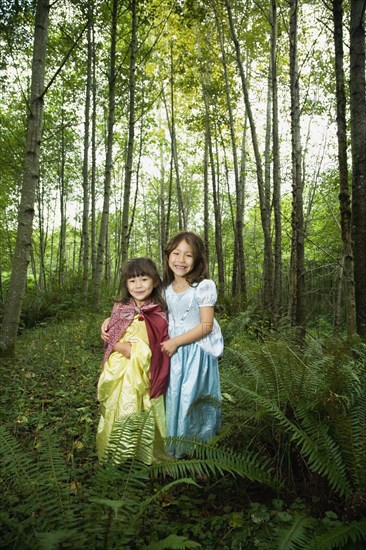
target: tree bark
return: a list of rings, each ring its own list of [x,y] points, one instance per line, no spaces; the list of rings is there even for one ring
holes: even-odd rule
[[[291,100],[291,136],[292,158],[292,229],[291,252],[290,283],[290,315],[291,325],[298,328],[298,335],[300,344],[304,341],[306,326],[305,295],[304,237],[303,208],[303,183],[301,169],[301,148],[300,115],[299,81],[297,41],[298,15],[298,0],[290,0],[290,78]]]
[[[343,258],[340,268],[340,281],[345,280],[345,286],[346,320],[347,331],[348,337],[356,332],[356,320],[353,255],[352,244],[352,227],[351,204],[348,177],[347,148],[346,96],[345,87],[343,41],[343,0],[333,0],[332,5],[334,32],[336,91],[337,119],[338,155],[339,177],[339,192],[341,227],[343,246]],[[340,314],[335,320],[335,331],[339,333],[340,327]],[[341,290],[344,285],[340,285]]]
[[[205,136],[207,141],[208,153],[211,170],[212,189],[214,210],[215,230],[215,246],[218,270],[218,282],[219,292],[223,293],[225,289],[225,279],[224,262],[222,244],[222,229],[221,210],[220,206],[217,181],[213,148],[209,104],[208,100],[201,51],[198,32],[196,29],[196,38],[200,68],[200,76],[205,112]]]
[[[356,317],[357,332],[362,338],[366,338],[366,222],[366,109],[365,86],[365,30],[364,26],[365,10],[365,0],[351,0],[350,41],[350,100],[351,122],[352,168],[352,230],[354,262]]]
[[[97,245],[96,243],[97,239],[96,206],[96,148],[97,150],[96,139],[97,113],[97,94],[96,71],[96,51],[94,27],[94,23],[92,20],[92,119],[91,142],[91,254],[92,276],[93,281],[96,268]]]
[[[109,81],[109,98],[108,121],[105,168],[103,209],[101,219],[97,251],[96,263],[93,284],[93,296],[96,307],[99,306],[101,290],[101,283],[103,274],[104,260],[106,245],[109,215],[110,201],[110,193],[112,172],[113,156],[113,139],[115,119],[115,98],[116,76],[116,51],[117,29],[118,0],[113,0],[112,17]]]
[[[60,232],[58,252],[58,281],[61,288],[64,286],[65,269],[66,245],[66,212],[67,204],[66,195],[65,172],[66,155],[65,148],[65,131],[64,112],[62,112],[61,144],[60,160],[59,173],[60,204]]]
[[[244,71],[240,47],[234,26],[231,7],[230,0],[225,0],[225,4],[227,9],[231,35],[235,48],[237,64],[240,75],[245,105],[249,122],[255,159],[257,180],[260,208],[262,227],[264,239],[264,271],[263,275],[264,281],[264,297],[269,296],[272,285],[272,274],[273,270],[272,253],[272,247],[270,225],[270,212],[267,212],[266,208],[264,192],[263,169],[259,149],[256,127],[249,97],[247,82]],[[268,303],[264,305],[266,309],[269,305]]]
[[[277,0],[272,0],[271,5],[271,73],[272,95],[272,123],[273,127],[272,134],[273,177],[273,198],[274,220],[274,231],[275,235],[274,242],[274,271],[273,294],[273,318],[274,326],[277,327],[282,303],[282,227],[281,204],[281,184],[280,161],[279,134],[278,101],[277,60]]]
[[[82,290],[86,298],[88,292],[89,274],[89,253],[90,249],[89,240],[89,205],[90,201],[89,170],[89,152],[90,130],[90,113],[91,99],[92,77],[92,9],[91,0],[88,0],[88,8],[87,15],[88,19],[87,34],[87,68],[85,96],[84,125],[84,137],[83,174],[83,203],[82,226],[83,271],[82,280]]]
[[[48,0],[38,0],[36,11],[32,67],[31,91],[28,109],[26,145],[23,180],[18,218],[18,224],[15,251],[12,266],[12,272],[9,289],[6,301],[0,336],[0,348],[3,353],[10,354],[14,351],[26,283],[30,254],[32,234],[32,225],[34,214],[35,193],[39,177],[39,165],[43,115],[43,99],[46,55],[48,32],[49,10],[50,6]]]
[[[174,169],[176,180],[176,185],[178,208],[178,218],[179,230],[186,229],[186,212],[182,194],[178,157],[178,151],[176,135],[175,113],[174,94],[174,70],[173,47],[170,43],[170,94],[171,116],[169,116],[169,111],[165,94],[163,89],[163,98],[166,112],[167,120],[171,141],[171,159],[172,169]],[[173,170],[170,175],[173,176]]]
[[[128,137],[127,154],[125,170],[124,193],[122,219],[122,262],[126,261],[128,257],[129,235],[129,206],[131,187],[133,164],[133,157],[135,130],[135,83],[137,36],[137,23],[136,0],[131,0],[130,6],[132,19],[131,24],[130,60],[129,69],[129,116]]]
[[[235,126],[232,105],[225,47],[217,10],[214,7],[215,17],[215,22],[219,40],[221,56],[225,80],[225,90],[229,119],[230,133],[232,148],[236,201],[235,221],[234,230],[234,253],[232,283],[232,294],[239,297],[239,302],[246,301],[246,284],[245,261],[243,237],[244,227],[244,191],[240,177],[239,172],[237,148],[235,133]]]

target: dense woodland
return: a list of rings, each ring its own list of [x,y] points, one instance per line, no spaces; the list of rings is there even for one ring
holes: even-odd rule
[[[365,0],[317,0],[2,0],[0,4],[0,334],[1,366],[6,388],[2,398],[1,455],[5,472],[1,479],[5,507],[0,513],[3,538],[0,548],[178,548],[237,549],[362,548],[366,539],[366,354],[366,179]],[[211,276],[219,289],[217,312],[227,344],[220,364],[223,389],[223,427],[216,441],[204,446],[192,443],[192,458],[148,469],[137,462],[97,469],[93,436],[98,413],[94,394],[101,353],[99,326],[117,294],[122,261],[135,256],[151,256],[161,268],[166,241],[179,229],[196,230],[205,240]],[[137,437],[147,419],[140,420],[124,437]]]

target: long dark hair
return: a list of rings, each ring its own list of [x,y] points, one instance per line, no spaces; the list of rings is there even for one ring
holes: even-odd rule
[[[149,258],[145,257],[141,257],[126,261],[122,268],[122,272],[120,286],[120,298],[117,300],[124,304],[128,303],[131,297],[127,287],[127,281],[128,279],[140,276],[148,276],[152,278],[154,287],[149,299],[152,302],[160,304],[165,310],[166,304],[162,296],[163,286],[162,281],[157,269],[156,264]]]
[[[192,247],[194,262],[193,268],[186,278],[186,281],[190,284],[199,282],[209,277],[208,268],[204,243],[201,237],[193,232],[187,231],[181,231],[172,237],[164,249],[165,256],[163,280],[165,285],[167,286],[174,280],[174,274],[169,266],[169,257],[172,251],[177,248],[180,242],[184,240]]]

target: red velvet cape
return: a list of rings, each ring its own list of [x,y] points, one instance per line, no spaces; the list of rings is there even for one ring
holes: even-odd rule
[[[170,361],[168,356],[161,351],[161,343],[169,338],[168,333],[168,329],[167,314],[160,305],[152,302],[146,302],[140,307],[137,306],[132,298],[128,304],[124,304],[120,302],[116,302],[113,308],[107,329],[109,337],[109,341],[105,345],[104,355],[102,365],[107,360],[115,345],[119,340],[136,315],[141,316],[141,319],[145,320],[149,341],[149,345],[152,353],[150,369],[150,380],[151,384],[150,395],[151,398],[158,397],[166,392],[169,380]]]

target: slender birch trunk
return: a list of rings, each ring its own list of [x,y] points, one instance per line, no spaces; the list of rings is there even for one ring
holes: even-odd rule
[[[82,170],[83,176],[83,202],[82,225],[83,272],[82,279],[82,290],[86,298],[88,292],[89,274],[89,254],[90,250],[89,235],[89,208],[90,196],[89,173],[89,152],[90,130],[90,110],[91,98],[92,76],[92,9],[91,0],[88,0],[88,6],[87,47],[87,68],[85,96],[84,125],[84,145],[83,166]]]
[[[91,254],[92,278],[94,281],[94,277],[96,268],[97,245],[96,242],[97,238],[96,203],[96,143],[97,105],[96,69],[96,50],[95,43],[94,24],[92,21],[92,119],[91,142]]]
[[[64,114],[62,113],[61,147],[59,172],[60,192],[60,233],[58,253],[58,281],[61,288],[62,288],[64,284],[66,249],[66,196],[65,173],[65,165],[66,161],[65,148],[65,131]]]
[[[206,133],[205,135],[204,158],[204,171],[203,182],[204,204],[203,212],[204,218],[204,239],[206,254],[208,265],[210,265],[210,259],[209,236],[209,181],[208,168],[209,162],[208,141],[208,137]]]
[[[175,112],[174,93],[174,70],[173,47],[170,43],[170,102],[171,112],[170,117],[166,97],[163,89],[163,97],[167,118],[171,141],[171,153],[172,157],[171,162],[174,169],[176,180],[176,184],[178,207],[178,216],[179,230],[186,229],[186,212],[184,204],[180,179],[180,175],[178,157],[178,150],[176,134]]]
[[[220,206],[218,188],[213,147],[209,105],[207,95],[205,79],[198,31],[196,31],[196,40],[200,65],[200,78],[205,111],[205,134],[207,142],[210,165],[211,169],[212,191],[214,209],[215,229],[215,246],[218,270],[218,279],[219,293],[224,292],[225,286],[225,278],[224,263],[222,243],[222,231],[221,210]]]
[[[230,86],[225,48],[217,11],[214,7],[215,17],[215,22],[219,40],[222,64],[224,72],[226,101],[228,110],[233,162],[236,200],[234,239],[234,253],[232,283],[232,291],[233,295],[238,296],[246,302],[246,285],[245,258],[243,238],[244,228],[244,195],[239,173],[238,159],[234,120],[230,90]]]
[[[39,177],[39,167],[42,132],[45,70],[49,15],[50,4],[48,0],[38,0],[36,10],[32,67],[31,92],[28,107],[27,129],[23,181],[18,218],[17,235],[10,282],[0,333],[0,350],[5,354],[10,354],[14,351],[20,316],[25,290],[32,238],[32,226],[34,214],[35,193]]]
[[[130,6],[131,12],[131,32],[130,53],[129,76],[129,114],[128,137],[127,151],[125,171],[123,207],[122,218],[122,262],[128,259],[129,236],[129,203],[130,199],[133,165],[133,156],[135,132],[135,106],[136,70],[137,26],[136,0],[131,0]]]
[[[280,161],[279,138],[278,98],[277,67],[277,0],[272,0],[271,5],[271,58],[272,110],[272,123],[273,127],[272,134],[273,177],[273,198],[274,220],[274,230],[275,234],[274,243],[274,271],[273,294],[273,318],[274,326],[276,327],[279,319],[282,302],[282,227],[281,204],[281,184]]]
[[[100,306],[99,305],[101,290],[101,283],[103,274],[104,260],[106,246],[110,203],[110,193],[112,172],[113,154],[113,138],[115,119],[115,98],[116,76],[116,51],[117,29],[118,0],[113,0],[112,15],[111,38],[110,60],[109,81],[109,99],[108,114],[107,137],[104,185],[104,194],[103,205],[97,250],[96,264],[93,283],[93,296],[96,307]]]
[[[304,243],[303,200],[303,182],[301,168],[301,148],[300,115],[299,81],[297,41],[298,19],[298,0],[290,0],[290,77],[291,99],[291,135],[292,157],[292,228],[290,282],[290,315],[291,325],[299,328],[299,342],[301,343],[305,336],[306,325],[305,288]]]
[[[273,267],[272,254],[272,247],[270,225],[270,212],[267,212],[265,200],[263,170],[261,158],[259,150],[256,127],[249,97],[248,87],[242,60],[240,45],[235,31],[230,0],[225,0],[227,11],[231,35],[235,48],[237,64],[240,75],[246,110],[249,122],[255,159],[257,180],[260,208],[262,228],[264,239],[264,271],[263,275],[264,281],[264,290],[263,290],[265,301],[268,302],[267,296],[270,296],[270,290],[272,286]],[[265,308],[269,307],[270,303],[264,303]]]

